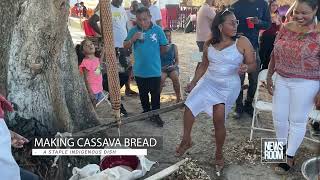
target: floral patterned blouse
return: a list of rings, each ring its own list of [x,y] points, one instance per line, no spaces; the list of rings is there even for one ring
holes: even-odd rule
[[[291,78],[300,78],[314,80],[320,80],[320,31],[315,30],[307,33],[300,33],[291,31],[284,27],[278,32],[277,37],[275,41],[274,48],[272,55],[274,59],[275,63],[275,71],[280,75],[284,77]]]

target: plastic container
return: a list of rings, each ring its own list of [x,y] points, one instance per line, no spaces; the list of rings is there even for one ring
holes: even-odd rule
[[[103,170],[110,168],[112,168],[118,166],[125,166],[129,167],[133,170],[136,170],[140,162],[138,157],[136,156],[106,156],[101,160],[100,165],[100,169]]]
[[[254,27],[254,23],[252,21],[253,17],[247,17],[246,19],[247,25],[249,29],[253,29]]]

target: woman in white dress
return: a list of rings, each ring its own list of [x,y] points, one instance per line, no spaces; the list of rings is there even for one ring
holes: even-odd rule
[[[222,149],[226,134],[225,123],[226,115],[231,109],[239,94],[241,86],[239,75],[248,72],[256,70],[255,53],[250,41],[245,36],[237,36],[237,27],[239,22],[231,10],[227,9],[219,13],[218,13],[213,21],[211,30],[212,32],[212,38],[205,43],[202,62],[193,79],[187,86],[187,91],[191,91],[185,103],[183,138],[176,150],[176,156],[181,156],[192,146],[191,135],[192,127],[196,117],[199,113],[204,111],[213,118],[216,141],[216,150],[215,154],[216,166],[216,171],[220,172],[224,165]]]

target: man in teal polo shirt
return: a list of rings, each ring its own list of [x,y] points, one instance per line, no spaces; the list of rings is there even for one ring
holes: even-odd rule
[[[167,45],[168,43],[165,35],[161,27],[151,22],[151,15],[149,9],[144,7],[142,7],[137,10],[136,14],[137,20],[137,26],[133,28],[129,31],[128,35],[124,43],[124,47],[127,48],[133,47],[133,52],[135,61],[133,67],[133,71],[138,88],[143,111],[146,112],[160,108],[160,93],[161,71],[161,64],[160,53],[163,53],[167,51]],[[151,120],[156,122],[160,126],[162,127],[164,123],[158,115],[151,118]],[[149,100],[149,92],[151,95],[151,107]]]

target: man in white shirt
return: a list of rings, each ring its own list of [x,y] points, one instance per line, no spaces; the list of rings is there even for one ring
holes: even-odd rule
[[[122,0],[112,0],[111,3],[112,22],[113,28],[113,34],[114,46],[122,49],[124,40],[125,39],[127,35],[127,31],[126,26],[128,19],[127,14],[125,10],[121,5],[122,4]],[[89,23],[90,25],[97,33],[101,35],[101,30],[97,23],[100,19],[100,14],[99,3],[96,8],[97,10],[93,16],[89,19]]]
[[[152,17],[151,16],[151,20],[153,24],[158,24],[156,25],[162,26],[161,23],[162,18],[160,9],[156,6],[152,4],[151,5],[151,0],[141,0],[141,2],[144,6],[148,8],[150,12]]]
[[[127,29],[129,33],[130,29],[136,25],[136,12],[139,7],[138,1],[135,0],[131,2],[130,10],[127,11],[128,20],[127,25]]]
[[[112,20],[113,30],[113,34],[114,44],[115,48],[123,48],[123,43],[125,39],[127,36],[127,31],[126,26],[128,19],[127,14],[125,10],[121,5],[123,0],[112,0],[111,5]]]

